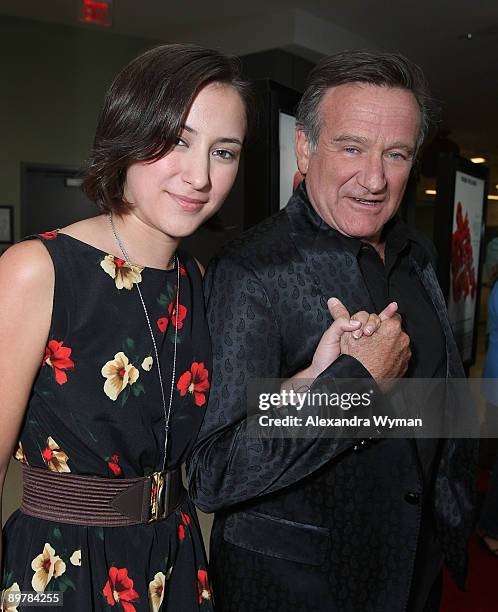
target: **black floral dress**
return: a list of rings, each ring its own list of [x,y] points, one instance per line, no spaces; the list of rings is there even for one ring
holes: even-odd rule
[[[179,309],[176,313],[177,271],[166,271],[129,264],[72,237],[55,231],[39,235],[49,252],[55,267],[55,291],[51,326],[45,354],[32,391],[15,457],[19,461],[55,472],[97,476],[112,479],[145,476],[162,468],[164,437],[164,414],[152,342],[136,286],[140,285],[158,347],[167,401],[171,382],[175,326],[177,330],[177,355],[167,463],[168,469],[181,465],[188,455],[202,421],[210,382],[210,343],[204,314],[201,276],[194,260],[180,253]],[[63,592],[63,609],[73,612],[99,610],[184,612],[213,610],[203,545],[194,507],[188,498],[165,520],[150,524],[125,527],[91,527],[45,521],[16,511],[5,525],[3,556],[4,565],[3,586],[8,592]]]

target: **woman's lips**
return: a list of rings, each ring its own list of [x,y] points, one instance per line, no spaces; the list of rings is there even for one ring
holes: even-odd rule
[[[201,200],[173,193],[168,193],[180,206],[184,210],[188,212],[197,212],[202,209],[207,202],[206,200]]]

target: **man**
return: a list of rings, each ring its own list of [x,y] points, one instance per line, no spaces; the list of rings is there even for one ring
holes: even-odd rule
[[[251,379],[293,377],[304,371],[325,382],[347,378],[369,381],[401,377],[465,377],[425,241],[396,217],[415,157],[427,131],[429,94],[421,71],[400,55],[348,52],[326,58],[314,69],[297,113],[296,150],[298,165],[305,179],[282,212],[261,223],[222,251],[207,273],[208,316],[212,334],[214,359],[209,407],[189,468],[192,498],[202,510],[216,512],[210,547],[217,609],[226,612],[300,611],[313,612],[412,612],[438,610],[442,557],[460,586],[466,573],[466,546],[471,523],[474,444],[468,441],[339,439],[268,439],[251,436],[246,409],[246,385]],[[313,372],[315,349],[331,322],[326,303],[334,296],[351,312],[380,312],[390,301],[397,301],[401,318],[386,318],[374,334],[355,341],[346,333],[341,340],[341,356],[326,369]],[[344,314],[338,303],[331,309],[334,316]]]

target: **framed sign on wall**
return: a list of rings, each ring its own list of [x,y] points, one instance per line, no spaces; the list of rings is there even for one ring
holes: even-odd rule
[[[0,247],[5,247],[13,243],[13,237],[14,233],[13,226],[13,206],[5,205],[0,205]]]
[[[300,179],[294,153],[294,137],[295,112],[301,93],[267,79],[254,82],[259,100],[259,119],[254,140],[247,149],[244,166],[244,191],[245,197],[244,228],[248,228],[284,207]]]

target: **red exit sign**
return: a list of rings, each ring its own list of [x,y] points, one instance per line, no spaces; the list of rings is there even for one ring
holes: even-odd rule
[[[112,25],[112,0],[82,0],[80,7],[80,20],[86,23],[94,24],[95,25],[108,27]]]

